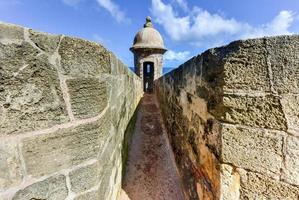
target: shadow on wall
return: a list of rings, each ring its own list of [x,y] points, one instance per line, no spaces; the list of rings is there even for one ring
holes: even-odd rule
[[[122,145],[125,131],[143,93],[141,80],[122,63],[114,54],[98,44],[84,40],[60,35],[51,35],[15,25],[0,23],[0,168],[0,199],[6,200],[11,199],[53,199],[57,200],[72,199],[116,199],[121,188],[122,168]]]
[[[126,169],[128,158],[129,149],[133,135],[137,118],[137,113],[140,107],[140,101],[135,111],[129,122],[125,131],[124,136],[122,147],[122,167],[123,165],[122,172],[122,182],[123,184],[123,180],[126,170]]]
[[[169,137],[181,175],[182,176],[186,194],[191,199],[219,199],[220,193],[220,184],[219,159],[221,147],[220,127],[219,123],[211,113],[220,112],[218,105],[222,104],[223,67],[220,60],[211,54],[211,52],[207,52],[202,55],[193,58],[178,68],[156,81],[156,91],[160,104],[164,118],[165,124],[168,130]]]

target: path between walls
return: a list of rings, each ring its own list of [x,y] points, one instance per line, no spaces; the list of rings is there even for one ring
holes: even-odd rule
[[[121,195],[121,200],[125,200],[129,198],[131,200],[182,200],[184,199],[179,176],[175,163],[171,148],[168,141],[165,127],[164,127],[161,114],[154,94],[145,94],[141,101],[141,105],[138,111],[136,123],[133,137],[129,152],[129,156],[123,184],[123,189],[125,194]]]

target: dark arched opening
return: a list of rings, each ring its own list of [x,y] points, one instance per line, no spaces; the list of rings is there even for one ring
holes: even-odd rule
[[[151,93],[153,92],[154,82],[154,63],[152,62],[144,62],[143,65],[143,82],[144,92]]]

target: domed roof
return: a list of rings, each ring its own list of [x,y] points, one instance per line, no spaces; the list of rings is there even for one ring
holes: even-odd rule
[[[133,51],[137,49],[157,49],[164,50],[166,51],[163,40],[159,32],[155,29],[153,27],[150,16],[146,18],[146,23],[144,24],[144,28],[141,29],[136,35],[133,42],[133,46],[130,48],[132,52]]]

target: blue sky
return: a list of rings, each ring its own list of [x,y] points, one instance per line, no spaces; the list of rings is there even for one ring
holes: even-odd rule
[[[129,66],[133,66],[133,56],[129,49],[131,47],[134,36],[139,29],[143,26],[146,16],[152,16],[155,28],[158,29],[164,39],[165,45],[169,50],[165,56],[165,63],[164,67],[176,67],[191,57],[200,53],[209,48],[226,44],[234,40],[239,39],[253,38],[257,37],[299,33],[299,0],[253,0],[247,1],[233,0],[115,0],[0,0],[0,21],[17,24],[38,30],[52,33],[69,35],[95,41],[101,43],[116,54],[125,63]]]

